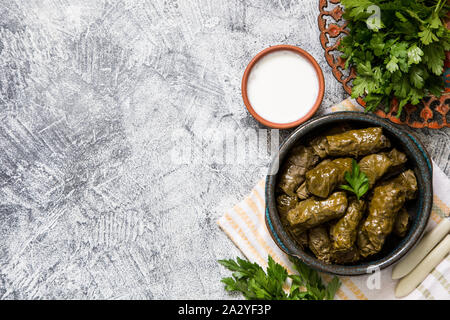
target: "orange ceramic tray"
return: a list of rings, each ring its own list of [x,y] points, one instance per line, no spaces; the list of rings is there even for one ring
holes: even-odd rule
[[[343,12],[343,8],[340,4],[340,0],[320,0],[319,5],[320,13],[318,18],[318,22],[320,31],[320,42],[325,51],[325,55],[327,62],[330,66],[335,77],[343,86],[345,91],[351,95],[351,80],[355,78],[356,74],[354,69],[348,70],[344,69],[345,61],[340,57],[340,53],[337,49],[341,37],[348,33],[346,27],[347,23],[342,18]],[[386,113],[381,110],[377,110],[376,114],[383,118],[387,118],[395,123],[408,125],[414,128],[426,128],[437,129],[450,126],[450,52],[446,52],[446,56],[444,77],[446,88],[445,93],[439,98],[432,96],[423,99],[419,105],[406,105],[402,114],[399,119],[395,117],[397,106],[393,105],[390,112]],[[364,106],[362,99],[358,98],[358,102]]]

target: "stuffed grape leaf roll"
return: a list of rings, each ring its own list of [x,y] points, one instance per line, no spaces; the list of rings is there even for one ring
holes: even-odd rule
[[[295,147],[289,155],[285,164],[282,169],[280,173],[280,178],[278,186],[285,193],[291,196],[295,196],[295,192],[299,185],[304,181],[305,177],[305,173],[315,165],[319,161],[319,157],[314,153],[312,147],[306,147],[301,145]]]
[[[344,176],[346,171],[351,172],[352,166],[352,158],[339,158],[328,162],[322,162],[317,166],[306,173],[306,187],[309,193],[319,197],[324,198],[328,197],[330,194],[336,187],[345,182]]]
[[[332,254],[331,244],[326,227],[323,226],[319,226],[309,230],[308,236],[309,242],[308,240],[308,245],[311,250],[318,259],[328,264],[331,264]]]
[[[306,186],[306,181],[305,181],[297,188],[296,193],[299,199],[304,200],[310,197],[311,195]],[[326,159],[322,161],[315,167],[316,169],[321,167],[330,162],[331,162],[331,159]]]
[[[284,194],[277,197],[277,209],[281,220],[284,226],[285,225],[287,224],[287,215],[288,211],[292,209],[296,206],[298,202],[298,198],[295,196],[291,196]]]
[[[358,235],[358,246],[363,257],[366,257],[374,254],[380,251],[384,243],[385,239],[392,231],[396,215],[403,205],[405,201],[405,195],[401,187],[400,187],[395,183],[390,183],[376,188],[375,188],[372,199],[369,205],[369,211],[368,216],[359,230]]]
[[[313,149],[316,154],[321,158],[325,158],[327,156],[328,152],[328,147],[327,136],[329,136],[342,133],[352,129],[350,125],[347,123],[342,123],[338,125],[327,130],[322,134],[312,139],[309,144]]]
[[[346,264],[355,262],[360,259],[360,255],[358,250],[356,246],[351,246],[350,249],[337,251],[333,249],[332,242],[329,236],[326,226],[321,225],[317,227],[310,229],[308,233],[308,245],[311,250],[318,259],[328,264],[333,262],[339,264]]]
[[[310,197],[310,195],[311,195],[307,189],[306,185],[306,181],[299,186],[296,192],[298,198],[302,200],[304,200]]]
[[[333,225],[330,228],[330,237],[332,241],[333,250],[340,251],[346,251],[352,248],[356,240],[357,234],[357,229],[360,222],[363,216],[365,210],[366,204],[363,200],[358,200],[353,197],[349,199],[349,203],[345,215],[341,218]]]
[[[288,211],[287,220],[291,228],[295,229],[299,232],[312,228],[330,220],[340,218],[345,214],[347,206],[347,197],[345,192],[335,192],[328,198],[324,200],[319,200],[312,198],[299,202],[296,207]]]
[[[299,229],[292,229],[288,228],[288,230],[291,235],[295,241],[299,244],[302,249],[304,249],[308,247],[308,231],[303,231]]]
[[[389,139],[384,135],[381,127],[372,127],[370,128],[351,130],[338,134],[322,136],[317,137],[311,140],[310,144],[316,154],[323,158],[327,155],[336,157],[343,156],[350,156],[357,157],[377,152],[383,149],[391,146]]]
[[[332,261],[338,264],[345,264],[357,262],[360,258],[361,256],[358,249],[356,245],[353,245],[352,247],[346,250],[341,250],[335,251],[337,250],[332,249],[333,253],[332,254]]]
[[[399,174],[393,181],[402,187],[405,193],[406,200],[411,200],[415,198],[418,189],[417,182],[414,172],[410,169]]]
[[[324,158],[328,155],[328,151],[329,147],[328,146],[328,142],[326,136],[319,136],[312,139],[309,144],[312,148],[315,154],[317,154],[320,158]]]
[[[408,211],[404,208],[402,208],[398,213],[394,223],[393,231],[396,235],[400,237],[404,237],[405,236],[409,226],[409,222],[410,218]]]
[[[369,186],[372,187],[378,179],[379,179],[388,172],[391,171],[391,172],[401,167],[407,160],[407,158],[405,154],[399,151],[394,148],[388,152],[377,153],[368,155],[362,158],[359,162],[360,170],[368,176],[369,182]]]
[[[280,216],[281,221],[284,226],[288,226],[287,213],[292,209],[298,204],[298,198],[284,194],[277,197],[277,209]],[[292,236],[302,248],[306,247],[308,244],[308,237],[307,232],[300,232],[297,230],[288,228],[288,230]]]
[[[359,229],[358,234],[357,242],[361,255],[365,257],[372,255],[380,251],[387,236],[392,232],[397,214],[403,206],[406,200],[413,196],[417,187],[417,183],[414,174],[411,170],[407,170],[395,178],[387,181],[374,188],[372,198],[369,204],[368,216]]]
[[[410,169],[409,169],[402,172],[393,178],[390,179],[385,181],[380,182],[376,185],[381,186],[394,182],[405,192],[405,196],[406,200],[411,200],[415,198],[418,189],[417,182],[414,172]]]

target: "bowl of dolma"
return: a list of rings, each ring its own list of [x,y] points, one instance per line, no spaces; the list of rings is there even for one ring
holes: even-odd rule
[[[370,273],[387,267],[401,259],[421,238],[430,216],[432,204],[432,167],[430,158],[424,146],[410,130],[371,114],[356,112],[339,112],[315,118],[298,127],[282,144],[270,167],[266,180],[266,225],[273,239],[284,252],[323,272],[340,275],[358,275]],[[345,175],[352,172],[354,163],[358,164],[359,169],[367,178],[368,191],[359,198],[341,186],[346,183]]]

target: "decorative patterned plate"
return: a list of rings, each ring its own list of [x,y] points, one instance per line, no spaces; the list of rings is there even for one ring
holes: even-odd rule
[[[351,80],[355,78],[356,74],[354,69],[346,70],[344,67],[346,62],[340,57],[340,53],[337,49],[341,37],[348,33],[347,24],[342,18],[343,12],[343,8],[340,4],[340,0],[320,0],[319,5],[320,13],[318,18],[318,22],[320,31],[320,42],[325,51],[326,61],[330,66],[335,77],[343,86],[345,91],[351,95]],[[402,114],[399,119],[395,117],[397,105],[393,105],[390,112],[386,113],[381,110],[377,110],[376,114],[395,123],[408,125],[414,128],[422,128],[427,127],[433,129],[437,129],[450,126],[450,52],[446,52],[446,56],[444,77],[446,89],[444,94],[439,98],[433,96],[425,98],[417,106],[409,105],[405,106]],[[363,106],[365,105],[360,97],[356,100]]]

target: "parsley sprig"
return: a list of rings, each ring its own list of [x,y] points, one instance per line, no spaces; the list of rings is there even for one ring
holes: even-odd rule
[[[346,171],[344,175],[345,179],[348,183],[348,185],[341,185],[340,188],[351,192],[356,195],[358,200],[368,191],[369,187],[369,181],[367,175],[363,172],[360,171],[360,167],[354,159],[352,159],[352,173]]]
[[[449,10],[448,0],[340,0],[345,8],[344,17],[348,23],[349,34],[341,39],[339,48],[343,53],[342,57],[346,59],[346,69],[350,64],[356,68],[356,77],[353,81],[352,98],[362,97],[366,104],[366,111],[374,111],[382,104],[388,112],[392,103],[398,104],[397,117],[401,114],[404,106],[408,103],[415,105],[424,97],[431,94],[439,97],[444,88],[444,83],[442,75],[444,67],[445,51],[450,51],[450,32],[446,27],[443,21]],[[368,23],[373,20],[372,10],[375,6],[380,9],[378,22]]]
[[[237,257],[235,262],[233,259],[217,261],[222,265],[233,272],[231,277],[224,278],[221,280],[225,285],[226,291],[232,291],[241,292],[246,299],[253,300],[316,300],[333,299],[341,284],[337,277],[333,278],[328,285],[324,285],[318,272],[310,268],[298,259],[291,259],[298,274],[294,275],[289,275],[285,268],[274,261],[269,254],[268,261],[268,265],[266,273],[259,265]],[[283,286],[288,278],[292,279],[292,284],[288,293],[283,290]]]

